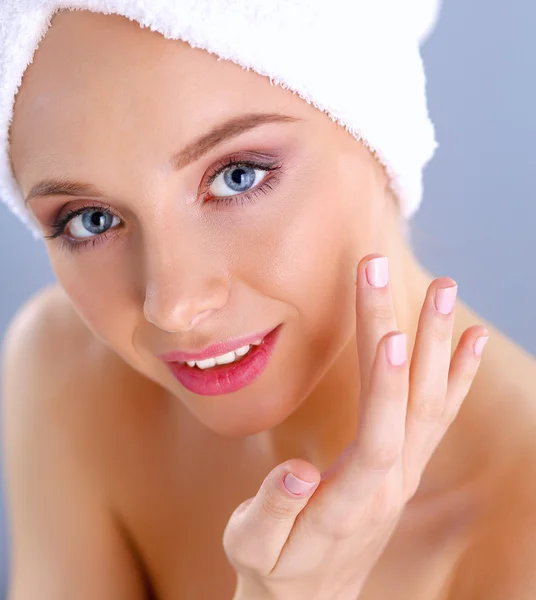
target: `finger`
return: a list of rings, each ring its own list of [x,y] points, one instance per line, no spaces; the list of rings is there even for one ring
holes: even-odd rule
[[[253,571],[266,576],[274,567],[294,525],[296,518],[306,505],[321,480],[318,470],[307,462],[298,459],[294,459],[274,468],[265,479],[255,497],[244,502],[234,511],[229,520],[223,534],[223,546],[229,560],[237,572]]]
[[[489,331],[484,327],[480,325],[476,325],[465,331],[461,337],[451,362],[449,373],[449,377],[447,395],[447,402],[449,417],[452,421],[459,410],[472,385],[480,364],[483,351],[485,345],[489,339]]]
[[[410,368],[410,390],[406,433],[405,464],[409,470],[416,464],[420,448],[427,443],[443,417],[452,349],[452,338],[454,319],[454,309],[457,293],[457,284],[451,278],[441,278],[436,280],[429,286],[420,315]]]
[[[410,369],[410,386],[406,432],[406,443],[404,451],[404,464],[405,472],[412,481],[419,477],[424,466],[424,457],[428,450],[431,440],[435,439],[436,431],[445,418],[446,397],[448,382],[448,376],[452,351],[452,339],[454,320],[454,312],[457,293],[457,283],[449,278],[439,278],[429,286],[420,315]]]
[[[397,324],[393,304],[389,279],[388,258],[378,254],[371,254],[364,257],[358,265],[356,279],[356,333],[362,396],[367,394],[373,364],[379,342],[388,333],[397,330]]]
[[[335,537],[343,537],[350,534],[360,518],[362,507],[367,505],[369,497],[385,480],[392,468],[400,464],[404,443],[409,378],[407,354],[407,336],[396,331],[384,337],[379,344],[374,363],[365,411],[360,416],[358,438],[338,458],[329,470],[325,484],[308,508],[303,517],[313,519],[319,530]]]
[[[451,361],[448,378],[448,387],[446,395],[445,407],[441,422],[433,434],[428,445],[423,447],[421,451],[422,471],[426,465],[450,426],[457,416],[474,380],[480,364],[483,347],[489,337],[489,332],[485,327],[478,325],[467,329],[461,337]]]
[[[407,335],[399,332],[394,332],[384,337],[379,344],[364,411],[359,415],[358,434],[355,444],[355,456],[365,477],[378,472],[384,473],[394,466],[400,457],[404,444],[408,393],[409,385],[407,351]],[[361,480],[359,486],[364,485]]]

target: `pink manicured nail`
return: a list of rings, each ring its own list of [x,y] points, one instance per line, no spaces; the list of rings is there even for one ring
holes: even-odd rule
[[[394,366],[401,366],[407,361],[407,338],[406,334],[401,333],[399,334],[393,335],[387,338],[386,343],[386,352],[388,361]]]
[[[300,495],[310,491],[313,487],[317,485],[317,482],[306,482],[298,478],[291,473],[288,473],[285,478],[283,482],[287,490],[296,495]]]
[[[366,266],[366,274],[369,284],[376,288],[381,288],[386,286],[389,282],[388,261],[388,257],[380,257],[369,260]]]
[[[456,300],[458,285],[447,288],[441,288],[436,291],[435,300],[435,304],[436,308],[441,314],[448,315],[453,311]]]
[[[489,339],[489,336],[482,336],[478,338],[477,339],[474,344],[474,350],[475,354],[479,356],[482,355],[484,347]]]

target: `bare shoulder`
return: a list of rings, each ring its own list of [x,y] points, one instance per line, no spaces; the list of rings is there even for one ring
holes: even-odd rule
[[[78,451],[82,448],[85,436],[91,429],[91,412],[87,407],[91,388],[87,384],[90,377],[90,366],[94,358],[102,352],[101,345],[77,315],[63,291],[58,285],[51,285],[37,292],[22,305],[12,319],[3,341],[2,354],[3,414],[5,437],[4,444],[9,463],[18,464],[23,455],[31,458],[32,462],[38,460],[37,449],[48,445],[50,439],[55,438],[60,443],[71,448],[71,456],[81,457]]]
[[[471,532],[471,536],[466,548],[460,558],[449,587],[448,600],[502,600],[506,598],[514,598],[518,600],[531,600],[536,597],[536,443],[528,444],[519,448],[517,464],[511,461],[510,468],[504,471],[503,476],[487,489],[488,497],[483,514]]]
[[[480,431],[486,430],[486,444],[494,448],[488,455],[486,470],[492,475],[485,479],[480,495],[479,516],[471,533],[470,540],[454,574],[448,599],[467,600],[515,598],[521,600],[536,598],[536,359],[511,341],[504,338],[494,345],[490,344],[488,363],[476,384],[480,405]],[[482,438],[480,434],[475,439],[475,452]]]
[[[70,301],[59,285],[55,284],[41,289],[29,298],[18,310],[11,321],[4,340],[3,351],[4,362],[17,372],[24,367],[14,362],[12,358],[25,356],[32,361],[32,367],[42,366],[42,371],[47,371],[57,365],[56,357],[69,360],[65,366],[73,363],[80,351],[89,350],[96,340],[76,313]]]
[[[13,569],[11,575],[11,595],[14,599],[40,596],[44,598],[95,597],[118,600],[144,598],[142,580],[135,561],[117,526],[109,503],[109,490],[101,478],[103,460],[96,450],[110,436],[102,424],[107,423],[105,409],[109,395],[99,392],[100,381],[94,375],[101,364],[103,375],[113,381],[108,366],[114,357],[83,323],[72,307],[68,298],[58,286],[50,286],[35,294],[18,310],[9,327],[2,346],[2,404],[3,446],[10,526],[13,542]],[[80,581],[93,582],[84,593],[80,588]],[[118,373],[122,361],[116,359],[112,371]],[[72,542],[84,538],[84,545]]]
[[[109,416],[118,408],[110,400],[116,398],[117,404],[133,390],[138,389],[143,378],[92,333],[76,312],[68,297],[59,285],[52,285],[39,291],[23,304],[12,319],[3,342],[2,354],[3,412],[6,435],[6,446],[16,436],[24,439],[32,430],[33,436],[60,434],[65,443],[72,443],[72,450],[77,449],[81,460],[94,463],[98,460],[96,439],[101,444],[112,435]]]
[[[488,413],[492,434],[499,436],[500,445],[499,450],[508,456],[510,451],[515,455],[520,454],[536,461],[536,454],[530,452],[536,441],[536,358],[519,345],[502,334],[494,333],[497,338],[496,343],[489,343],[487,360],[482,371],[478,385],[478,392],[482,401],[481,415]],[[512,468],[517,467],[514,461]]]
[[[28,299],[17,311],[10,323],[3,341],[2,354],[2,370],[5,399],[3,409],[7,419],[14,424],[18,419],[17,415],[28,410],[39,409],[45,399],[54,397],[54,386],[61,387],[63,378],[75,374],[73,369],[89,345],[89,336],[75,317],[61,289],[56,284],[40,290]],[[33,393],[38,389],[40,393]]]

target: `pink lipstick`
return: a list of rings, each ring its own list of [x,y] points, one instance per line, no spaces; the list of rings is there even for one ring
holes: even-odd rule
[[[202,369],[197,366],[189,366],[186,361],[201,360],[230,352],[260,339],[262,334],[245,338],[228,343],[213,345],[198,353],[175,352],[162,355],[161,358],[166,361],[171,372],[184,387],[194,393],[207,396],[227,394],[235,392],[250,384],[261,375],[268,365],[276,343],[281,328],[281,324],[264,336],[259,345],[253,345],[245,355],[230,363]]]

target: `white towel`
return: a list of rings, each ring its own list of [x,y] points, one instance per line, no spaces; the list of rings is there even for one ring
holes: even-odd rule
[[[24,206],[22,194],[13,176],[9,156],[9,125],[12,119],[14,100],[24,73],[49,26],[53,14],[60,9],[85,9],[101,13],[122,15],[154,30],[171,39],[180,39],[269,78],[271,82],[295,93],[324,112],[372,150],[386,169],[393,190],[400,201],[403,215],[409,219],[417,209],[422,198],[422,172],[437,146],[434,129],[428,115],[424,72],[419,46],[435,24],[440,0],[0,0],[0,197],[28,226],[36,238],[41,236],[36,222]]]

